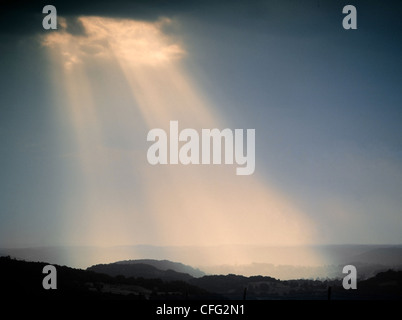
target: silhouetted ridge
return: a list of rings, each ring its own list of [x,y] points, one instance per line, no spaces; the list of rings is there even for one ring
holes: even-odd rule
[[[138,278],[153,279],[160,279],[164,281],[186,281],[194,277],[186,273],[180,273],[170,269],[166,270],[161,270],[151,265],[143,263],[128,263],[118,262],[120,263],[101,264],[89,267],[87,270],[106,274],[112,276],[121,276]]]
[[[144,259],[138,259],[134,260],[126,260],[115,262],[115,264],[146,264],[154,267],[158,269],[163,271],[172,270],[181,273],[186,273],[194,277],[201,277],[205,275],[205,273],[198,269],[178,262],[174,262],[167,260]]]
[[[2,291],[5,295],[5,300],[20,301],[21,299],[34,300],[53,299],[58,300],[63,299],[107,299],[156,300],[161,299],[168,300],[177,299],[181,300],[186,299],[218,299],[223,298],[216,294],[212,293],[183,281],[163,281],[160,279],[148,279],[131,277],[127,278],[121,275],[114,277],[103,273],[99,273],[92,271],[72,268],[53,264],[56,268],[57,272],[57,290],[45,290],[42,285],[42,280],[46,275],[42,273],[43,267],[49,264],[44,262],[30,262],[18,260],[8,257],[0,257],[0,280]],[[148,265],[145,265],[146,270],[157,269]],[[170,270],[166,274],[176,273]]]

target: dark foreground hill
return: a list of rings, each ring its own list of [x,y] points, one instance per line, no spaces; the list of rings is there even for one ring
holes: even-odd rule
[[[342,279],[322,280],[312,280],[304,279],[286,280],[282,281],[274,278],[263,276],[257,276],[247,277],[236,275],[217,275],[205,276],[201,278],[193,278],[190,283],[206,290],[217,293],[229,299],[238,299],[243,296],[251,300],[324,300],[328,299],[337,300],[402,300],[402,271],[398,271],[388,270],[389,271],[379,273],[375,276],[367,280],[357,281],[357,290],[345,290],[342,285]]]
[[[42,262],[29,262],[13,259],[9,257],[0,257],[0,280],[2,292],[11,300],[18,300],[26,298],[31,299],[127,299],[140,300],[147,299],[151,300],[162,299],[215,299],[222,298],[221,296],[214,294],[183,281],[164,281],[160,279],[145,279],[141,277],[136,277],[112,276],[87,270],[76,269],[65,266],[55,265],[57,273],[57,290],[45,290],[42,285],[42,280],[47,276],[43,272],[43,268],[49,264]]]
[[[193,300],[202,299],[232,299],[239,300],[245,298],[249,300],[326,300],[330,292],[331,299],[352,300],[402,300],[402,271],[395,271],[391,270],[379,273],[375,276],[365,280],[358,281],[356,290],[343,290],[341,279],[327,280],[307,280],[303,279],[282,281],[271,277],[263,276],[248,277],[237,275],[213,275],[194,278],[187,274],[187,281],[171,281],[158,279],[146,279],[137,275],[127,277],[122,275],[113,276],[88,270],[75,269],[64,266],[55,265],[57,272],[57,290],[45,290],[42,285],[42,280],[46,275],[42,273],[43,267],[48,264],[41,262],[29,262],[12,259],[8,257],[0,257],[0,280],[2,291],[10,299],[32,298],[41,299],[134,299],[160,300],[185,299]],[[165,272],[147,264],[130,264],[131,267],[151,270],[157,274]],[[116,271],[118,267],[123,269],[127,268],[127,264],[112,264]]]

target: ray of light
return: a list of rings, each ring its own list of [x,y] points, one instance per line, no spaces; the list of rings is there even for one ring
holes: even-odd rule
[[[279,245],[309,244],[313,241],[314,233],[313,224],[283,195],[254,176],[242,177],[236,176],[234,166],[230,165],[179,165],[151,166],[146,161],[146,131],[156,127],[168,130],[169,120],[178,120],[181,128],[223,128],[224,123],[205,95],[201,94],[181,66],[179,59],[187,54],[181,45],[173,43],[162,31],[163,25],[170,22],[167,18],[153,23],[129,20],[82,16],[80,20],[86,31],[86,35],[74,35],[61,31],[45,37],[43,42],[49,49],[65,92],[67,108],[64,112],[71,122],[76,140],[84,184],[82,188],[84,202],[79,213],[73,213],[70,222],[75,220],[78,232],[64,230],[78,242],[94,245],[113,245],[139,243],[162,245],[268,244]],[[236,262],[247,261],[244,251]],[[233,259],[233,252],[227,252],[228,260]]]

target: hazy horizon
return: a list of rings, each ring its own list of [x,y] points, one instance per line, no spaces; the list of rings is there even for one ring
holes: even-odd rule
[[[302,278],[310,279],[341,278],[343,265],[354,264],[359,269],[359,277],[366,278],[389,269],[402,270],[402,245],[364,245],[330,245],[308,246],[248,246],[234,245],[201,247],[191,246],[164,247],[147,245],[101,247],[78,246],[74,247],[45,247],[10,249],[0,248],[0,255],[9,255],[15,258],[30,261],[35,261],[67,266],[80,269],[85,269],[95,265],[114,263],[120,261],[149,259],[158,261],[165,260],[183,264],[198,269],[206,274],[234,274],[246,276],[255,276],[259,275],[268,276],[283,280]]]

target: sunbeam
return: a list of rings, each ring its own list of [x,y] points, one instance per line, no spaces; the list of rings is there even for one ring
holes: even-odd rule
[[[81,167],[82,183],[78,187],[83,193],[76,206],[79,210],[66,219],[66,226],[75,226],[76,230],[63,230],[72,243],[109,246],[114,245],[144,243],[159,245],[214,245],[218,244],[277,245],[300,245],[313,243],[315,234],[314,225],[286,196],[254,175],[246,177],[235,176],[232,165],[170,165],[152,166],[146,162],[147,132],[153,128],[162,128],[168,131],[169,121],[178,120],[182,128],[225,128],[225,122],[209,100],[195,85],[180,63],[188,54],[184,48],[163,33],[163,27],[172,21],[167,19],[151,22],[95,17],[80,17],[79,21],[85,29],[85,34],[74,35],[62,30],[45,36],[42,43],[49,49],[54,66],[55,78],[64,92],[64,96],[57,97],[57,101],[65,100],[66,109],[59,111],[69,122],[77,145],[76,154]],[[244,253],[236,262],[248,261]]]

